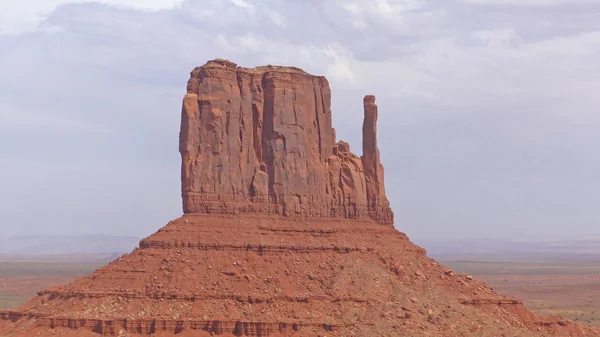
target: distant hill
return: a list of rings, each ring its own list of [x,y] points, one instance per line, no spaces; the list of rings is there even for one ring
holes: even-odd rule
[[[549,260],[558,261],[581,260],[600,260],[600,238],[589,238],[591,239],[571,240],[533,241],[519,241],[488,239],[472,240],[421,240],[418,244],[425,248],[428,256],[442,261],[447,260],[458,260],[462,259],[469,260],[473,259],[482,260],[523,260],[527,259],[534,260]]]
[[[77,236],[24,236],[5,238],[0,238],[0,254],[9,255],[64,255],[75,254],[82,255],[111,254],[129,252],[139,245],[140,238],[131,236],[90,235],[79,235]]]

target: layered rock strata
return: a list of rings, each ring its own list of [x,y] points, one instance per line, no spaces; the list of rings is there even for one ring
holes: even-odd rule
[[[184,213],[219,213],[223,214],[252,213],[276,214],[297,218],[353,218],[368,217],[381,224],[393,225],[393,215],[385,194],[383,169],[377,146],[377,108],[374,95],[364,98],[363,155],[359,157],[351,152],[346,142],[336,142],[335,131],[332,127],[331,96],[328,82],[324,77],[311,75],[297,68],[268,66],[250,69],[238,67],[234,63],[223,60],[214,60],[192,71],[183,104],[180,137],[180,151],[182,158],[182,192]]]
[[[91,274],[68,285],[44,290],[35,298],[21,307],[0,313],[0,336],[20,337],[41,336],[175,336],[186,337],[209,336],[443,336],[543,336],[549,333],[565,336],[596,336],[592,330],[558,318],[541,318],[529,312],[519,300],[499,294],[482,283],[467,276],[453,273],[426,256],[424,250],[411,243],[406,236],[392,227],[380,225],[371,220],[338,219],[299,221],[281,216],[248,214],[244,216],[196,213],[183,216],[141,241],[139,248]]]

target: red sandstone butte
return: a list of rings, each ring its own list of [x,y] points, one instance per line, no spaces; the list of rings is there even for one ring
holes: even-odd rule
[[[251,69],[237,67],[234,63],[223,60],[214,60],[192,71],[183,105],[180,139],[180,151],[182,158],[182,187],[184,213],[215,213],[226,214],[253,213],[276,214],[297,218],[353,218],[368,217],[381,224],[393,225],[393,215],[385,194],[383,170],[379,157],[376,132],[377,110],[374,96],[366,96],[364,102],[363,157],[351,153],[346,143],[337,143],[332,125],[331,94],[328,82],[324,77],[311,75],[297,68],[268,66]]]
[[[295,68],[277,67],[241,68],[228,61],[215,60],[193,70],[183,105],[180,143],[184,215],[142,240],[134,251],[67,285],[46,289],[20,307],[0,312],[0,337],[63,336],[169,336],[186,337],[213,336],[294,337],[317,336],[339,337],[408,336],[600,336],[598,330],[556,317],[540,317],[528,311],[518,299],[502,295],[472,277],[455,273],[426,256],[425,250],[411,243],[406,235],[395,229],[384,187],[383,172],[377,145],[377,109],[374,96],[364,97],[363,157],[354,155],[346,142],[336,142],[331,122],[330,91],[327,80]]]

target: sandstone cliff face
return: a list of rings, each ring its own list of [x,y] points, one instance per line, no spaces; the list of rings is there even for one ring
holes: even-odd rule
[[[223,60],[214,60],[192,71],[183,104],[180,137],[180,151],[182,158],[182,187],[184,213],[257,213],[278,214],[290,217],[331,217],[354,218],[369,217],[381,224],[392,225],[394,218],[384,191],[383,169],[379,157],[376,132],[377,110],[374,96],[366,96],[364,100],[365,117],[363,127],[363,158],[351,153],[347,143],[336,142],[330,110],[331,95],[328,81],[323,77],[311,75],[297,68],[268,66],[251,69],[237,67],[234,63]]]

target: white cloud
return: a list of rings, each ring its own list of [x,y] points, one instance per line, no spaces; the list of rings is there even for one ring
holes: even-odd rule
[[[373,13],[384,16],[395,15],[419,9],[426,7],[426,2],[421,0],[376,0],[373,2],[358,1],[354,0],[347,1],[337,0],[336,3],[349,12],[355,15],[360,15],[364,13]]]
[[[530,6],[544,6],[567,5],[595,5],[599,4],[597,0],[457,0],[460,2],[481,5],[507,5]]]
[[[126,8],[132,8],[142,10],[150,10],[154,11],[164,9],[171,9],[181,4],[184,0],[5,0],[0,2],[0,35],[14,35],[35,30],[40,22],[50,13],[60,6],[65,4],[74,3],[83,3],[90,2],[101,3]]]
[[[159,221],[137,222],[135,226],[160,226],[165,215],[179,215],[177,136],[181,101],[190,69],[218,56],[248,67],[263,64],[293,65],[329,78],[333,94],[334,123],[338,136],[360,149],[361,100],[364,94],[375,94],[380,108],[380,143],[389,192],[401,228],[413,235],[467,233],[484,233],[479,224],[501,225],[518,230],[522,223],[532,224],[530,233],[552,230],[560,234],[560,224],[576,218],[593,224],[598,201],[596,175],[600,168],[593,144],[599,144],[600,117],[595,110],[600,104],[597,52],[600,48],[600,10],[563,7],[559,10],[503,7],[493,11],[466,1],[422,0],[353,1],[343,0],[302,1],[286,0],[188,0],[171,10],[162,10],[178,5],[176,1],[138,2],[102,1],[122,8],[55,0],[39,1],[28,7],[0,5],[0,14],[38,23],[40,11],[48,12],[63,3],[42,24],[62,28],[54,33],[42,32],[0,37],[0,126],[0,149],[2,160],[43,167],[76,163],[83,172],[93,172],[96,163],[145,172],[135,183],[144,186],[144,196],[160,190],[162,201],[139,205],[138,214],[162,214]],[[30,180],[16,165],[5,176],[19,188]],[[80,214],[110,214],[111,207],[97,200]],[[99,216],[83,221],[90,232],[115,219]],[[96,178],[85,177],[93,191],[102,188],[111,178],[109,174]],[[78,191],[78,181],[47,186],[58,191]],[[69,214],[69,195],[65,195],[64,205],[48,203],[59,214]],[[117,192],[110,201],[126,205],[127,200]],[[574,198],[581,201],[580,210],[566,207]],[[132,217],[124,206],[120,215],[128,224]],[[524,198],[538,202],[523,210]],[[14,228],[26,227],[17,216]],[[3,33],[11,21],[1,20]],[[590,228],[579,224],[581,234]],[[98,126],[103,132],[88,133]],[[24,207],[16,199],[14,208]],[[168,188],[156,181],[171,183]],[[545,217],[549,209],[558,211]],[[546,207],[553,202],[561,207]]]
[[[343,9],[346,14],[340,17],[345,21],[350,23],[354,28],[361,29],[365,29],[373,25],[383,25],[390,29],[398,28],[404,31],[408,28],[413,29],[416,27],[406,27],[407,24],[405,16],[409,13],[426,7],[426,2],[418,0],[375,0],[374,2],[339,0],[335,0],[333,3],[335,7]]]
[[[323,53],[332,60],[328,62],[327,71],[327,76],[336,83],[343,83],[347,85],[356,83],[356,77],[352,69],[353,58],[351,52],[339,44],[332,44],[323,49]]]
[[[15,110],[20,110],[20,106],[13,105],[0,99],[0,129],[5,131],[26,128],[29,130],[35,130],[39,133],[60,133],[71,132],[80,133],[101,132],[105,131],[102,126],[92,124],[77,118],[71,119],[62,115],[45,112],[21,112],[17,114],[14,113]]]
[[[287,25],[286,19],[280,12],[273,10],[269,8],[265,8],[264,10],[266,15],[273,23],[282,28],[285,28]]]
[[[246,8],[254,8],[254,6],[252,4],[245,0],[230,0],[233,4],[239,7]]]
[[[497,46],[504,46],[509,44],[513,41],[518,38],[518,37],[514,29],[510,28],[505,29],[485,30],[480,30],[470,33],[470,37],[477,40],[482,41],[490,47]]]

